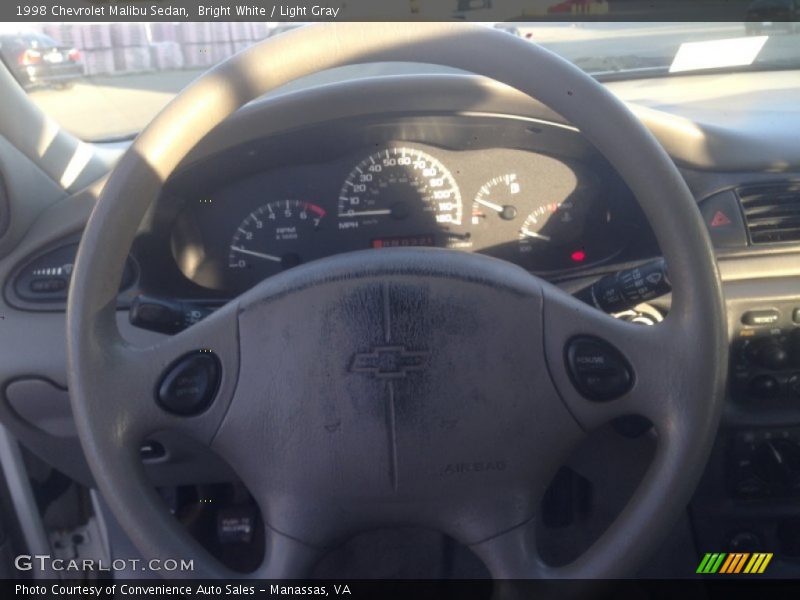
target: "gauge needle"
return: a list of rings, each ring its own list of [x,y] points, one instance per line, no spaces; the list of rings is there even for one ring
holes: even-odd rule
[[[480,204],[497,212],[503,212],[504,208],[503,206],[493,203],[483,199],[478,199],[474,200],[479,204]]]
[[[541,239],[545,241],[550,241],[551,239],[550,237],[536,232],[531,231],[526,228],[522,228],[521,233],[525,236],[534,238]]]
[[[253,256],[272,261],[277,262],[282,262],[281,257],[253,251],[244,248],[233,246],[229,247],[233,251]]]
[[[343,214],[338,215],[341,217],[366,216],[384,215],[388,215],[392,213],[392,209],[379,209],[381,210],[361,211],[347,211]]]

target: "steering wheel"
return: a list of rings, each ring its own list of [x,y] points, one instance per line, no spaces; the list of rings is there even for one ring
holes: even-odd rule
[[[139,456],[140,443],[153,432],[175,429],[209,446],[233,467],[260,506],[267,527],[265,560],[251,576],[266,578],[303,577],[326,548],[354,532],[382,525],[412,524],[438,529],[470,547],[484,562],[494,578],[612,578],[631,574],[685,508],[708,457],[720,416],[727,350],[721,285],[710,241],[690,191],[663,148],[618,99],[578,68],[536,45],[480,25],[420,24],[341,24],[310,26],[258,44],[209,71],[177,96],[134,142],[112,172],[85,229],[74,270],[68,309],[69,381],[72,406],[84,451],[102,494],[130,538],[146,558],[193,558],[193,577],[241,577],[216,561],[180,527],[146,479]],[[460,68],[501,81],[548,105],[576,125],[622,176],[641,204],[669,266],[673,292],[671,311],[660,325],[645,327],[612,319],[514,265],[481,255],[438,249],[385,249],[342,254],[294,268],[266,280],[186,330],[144,349],[123,341],[114,318],[118,284],[139,223],[171,173],[203,136],[242,105],[289,81],[332,67],[380,61],[411,61]],[[545,565],[536,545],[537,506],[557,469],[589,431],[620,416],[633,414],[649,418],[657,432],[658,447],[648,472],[618,518],[582,556],[564,567]],[[209,405],[171,411],[155,398],[164,378],[186,356],[196,368],[185,376],[198,378],[214,393]],[[600,361],[611,371],[591,371]]]

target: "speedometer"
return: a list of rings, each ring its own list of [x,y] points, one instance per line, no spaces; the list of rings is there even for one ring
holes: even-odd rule
[[[340,229],[354,228],[394,222],[412,221],[417,223],[425,222],[442,227],[461,224],[463,208],[459,188],[451,173],[434,156],[415,148],[404,146],[391,146],[371,154],[356,165],[349,174],[340,191],[338,201],[338,216],[340,220]]]

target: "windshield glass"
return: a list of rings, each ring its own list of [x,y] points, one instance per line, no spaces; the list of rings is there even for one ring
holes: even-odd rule
[[[100,141],[136,135],[172,97],[206,69],[257,42],[303,25],[299,24],[200,22],[162,23],[74,23],[2,24],[0,31],[0,57],[34,102],[62,126],[85,140]],[[513,22],[484,24],[545,46],[601,80],[658,77],[681,73],[754,69],[788,69],[800,67],[800,23],[759,21],[756,14],[748,23],[591,23],[533,23]],[[281,91],[339,80],[390,74],[451,71],[428,65],[390,63],[358,66],[324,73],[294,83]],[[780,0],[758,0],[764,3]]]

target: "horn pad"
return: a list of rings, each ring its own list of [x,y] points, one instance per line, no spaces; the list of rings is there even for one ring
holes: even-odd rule
[[[517,267],[482,256],[438,250],[392,249],[343,255],[285,272],[253,289],[243,301],[240,317],[241,362],[238,389],[213,445],[239,469],[242,478],[260,502],[268,524],[302,540],[319,540],[352,528],[396,522],[435,526],[476,540],[506,525],[486,518],[485,505],[510,527],[529,517],[559,461],[580,432],[553,387],[543,354],[541,282]],[[505,501],[507,510],[496,510]]]

